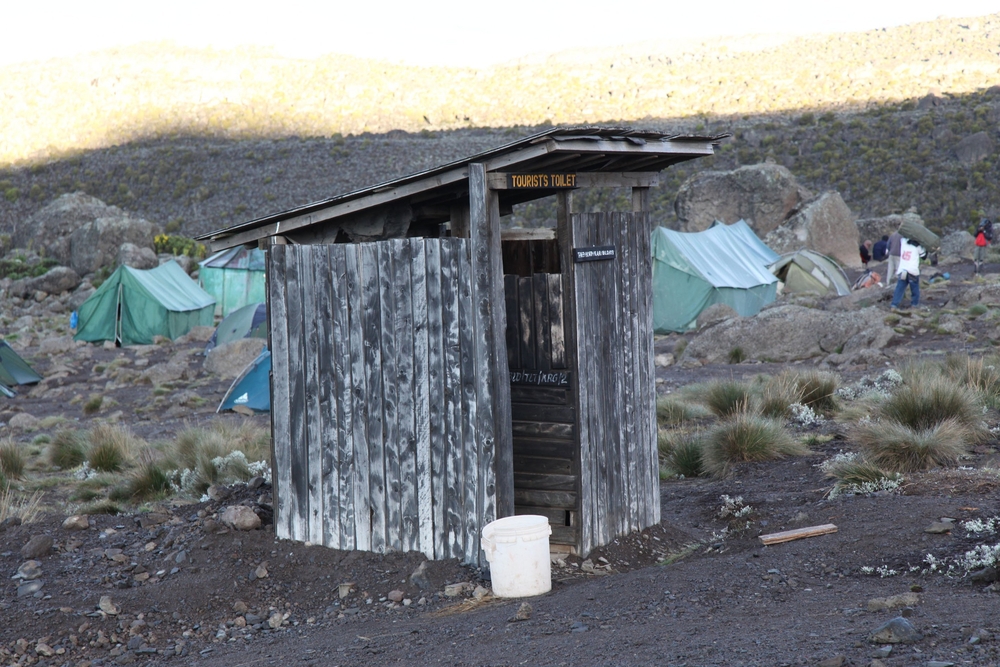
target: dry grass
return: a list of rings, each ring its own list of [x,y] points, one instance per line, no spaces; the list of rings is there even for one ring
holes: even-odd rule
[[[970,430],[957,419],[947,419],[923,428],[918,428],[895,421],[886,420],[862,425],[856,429],[856,438],[863,450],[866,458],[874,465],[891,472],[907,472],[924,470],[937,466],[953,466],[967,453],[971,435]]]
[[[661,427],[682,424],[686,422],[708,417],[709,413],[701,406],[687,402],[677,396],[661,396],[657,398],[656,406],[657,422]]]
[[[922,381],[912,380],[901,386],[888,398],[879,405],[878,412],[883,421],[894,421],[915,431],[925,431],[947,421],[955,421],[963,427],[970,439],[981,438],[985,435],[982,422],[983,406],[979,397],[971,390],[945,377],[931,373],[928,378]]]
[[[48,448],[48,459],[50,464],[65,470],[73,469],[83,464],[86,459],[86,437],[78,431],[70,429],[62,429],[56,433]]]
[[[784,428],[781,422],[750,412],[745,411],[734,413],[731,418],[712,429],[705,438],[703,459],[706,470],[715,476],[724,476],[729,473],[732,463],[764,461],[783,458],[790,456],[807,454],[809,450],[801,443],[792,438]]]
[[[22,523],[31,523],[43,514],[42,500],[43,496],[42,492],[36,491],[30,495],[22,494],[8,487],[0,489],[0,522],[12,517],[19,517]]]
[[[98,424],[91,429],[88,435],[90,446],[88,453],[88,462],[93,469],[103,472],[116,472],[124,469],[131,464],[140,448],[145,447],[145,442],[133,434],[127,426],[114,424]]]
[[[759,390],[756,403],[761,414],[766,417],[785,419],[791,415],[790,407],[792,404],[802,402],[802,390],[794,374],[790,373],[782,373],[777,376],[765,379]]]
[[[17,443],[9,439],[0,442],[0,469],[8,479],[23,479],[27,463],[26,458]]]
[[[658,434],[658,446],[662,470],[667,476],[697,477],[704,474],[703,453],[703,436],[699,433],[670,432],[662,431]]]
[[[744,382],[722,380],[709,383],[706,388],[704,396],[705,404],[711,412],[720,417],[725,418],[747,411],[754,401],[753,392],[750,386]]]

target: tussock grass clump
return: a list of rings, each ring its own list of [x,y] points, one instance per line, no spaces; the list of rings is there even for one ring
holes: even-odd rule
[[[62,429],[56,433],[48,448],[48,459],[50,464],[64,470],[68,470],[78,467],[83,464],[87,457],[86,450],[86,437],[76,430],[68,429]]]
[[[251,475],[250,463],[270,460],[270,434],[268,430],[251,423],[227,420],[213,423],[209,429],[197,428],[187,429],[179,434],[172,448],[171,461],[177,467],[180,477],[178,484],[186,492],[203,493],[211,484],[225,480],[248,480]]]
[[[704,400],[707,407],[716,415],[724,418],[747,411],[753,403],[753,392],[748,384],[735,381],[713,381],[706,387]]]
[[[818,371],[807,372],[794,374],[795,381],[801,393],[801,403],[815,409],[830,412],[837,410],[836,392],[839,387],[839,377],[834,373]]]
[[[87,399],[82,408],[84,415],[93,415],[100,411],[104,401],[104,397],[101,395],[93,395]]]
[[[978,358],[974,359],[966,355],[949,355],[946,361],[949,377],[977,393],[985,405],[992,408],[1000,408],[1000,360],[993,358],[988,359]]]
[[[900,478],[899,474],[884,469],[863,456],[859,456],[855,453],[840,454],[822,464],[821,467],[827,476],[836,480],[837,488],[842,489],[855,489],[878,488],[885,485],[886,481],[897,482]]]
[[[789,435],[780,421],[767,418],[752,412],[742,411],[736,413],[728,420],[718,425],[708,433],[704,441],[703,460],[707,471],[716,476],[725,476],[733,463],[763,461],[808,453],[808,449]]]
[[[760,389],[757,399],[757,406],[761,414],[766,417],[783,419],[791,416],[791,405],[802,402],[802,391],[795,377],[789,373],[782,373],[775,377],[766,379]]]
[[[80,510],[82,514],[93,515],[105,514],[106,515],[117,515],[122,513],[121,505],[112,500],[108,499],[86,506]]]
[[[924,470],[937,466],[954,466],[967,451],[971,437],[969,428],[957,419],[950,418],[922,428],[890,420],[867,423],[857,430],[856,437],[864,452],[865,458],[877,467],[894,472],[908,472]]]
[[[90,430],[88,437],[90,444],[88,455],[88,462],[91,468],[103,472],[117,472],[123,470],[134,458],[135,453],[143,443],[125,425],[99,424]]]
[[[656,407],[657,421],[660,426],[676,425],[706,417],[708,413],[700,406],[691,404],[673,396],[661,396],[657,398]]]
[[[661,432],[658,436],[658,446],[662,471],[669,476],[697,477],[704,474],[703,453],[703,443],[701,434],[675,433]]]
[[[14,441],[8,439],[0,443],[0,469],[8,479],[19,479],[23,478],[26,465],[26,460],[24,455],[18,446]]]
[[[973,391],[944,377],[936,376],[922,382],[912,382],[903,385],[879,405],[878,414],[885,420],[896,422],[915,431],[922,431],[933,428],[946,421],[952,420],[963,426],[970,437],[982,436],[982,403]]]
[[[146,463],[139,472],[130,479],[127,487],[130,498],[134,500],[147,500],[164,497],[172,493],[171,479],[156,463]]]

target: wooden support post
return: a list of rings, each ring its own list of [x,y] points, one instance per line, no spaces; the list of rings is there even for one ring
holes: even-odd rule
[[[450,217],[451,227],[451,236],[458,238],[470,238],[470,208],[468,204],[452,204]]]
[[[492,520],[491,513],[498,518],[514,515],[513,454],[510,383],[506,346],[506,318],[500,230],[499,198],[497,192],[488,188],[484,164],[469,164],[469,224],[472,260],[473,302],[477,326],[477,338],[487,341],[486,358],[477,359],[476,376],[490,384],[481,395],[491,395],[490,405],[480,405],[477,419],[483,440],[482,465],[492,465],[495,471],[495,489],[483,488],[479,496],[484,499],[484,521]]]
[[[631,189],[632,199],[632,212],[643,212],[649,210],[649,187],[634,187]]]

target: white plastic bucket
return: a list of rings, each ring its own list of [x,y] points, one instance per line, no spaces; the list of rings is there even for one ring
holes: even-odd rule
[[[549,549],[549,537],[552,533],[547,517],[535,515],[518,515],[499,519],[486,525],[482,531],[482,547],[490,564],[493,594],[499,597],[525,597],[543,594],[551,590],[551,565]]]

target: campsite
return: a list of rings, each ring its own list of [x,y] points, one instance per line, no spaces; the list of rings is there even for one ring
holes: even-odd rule
[[[519,34],[574,40],[572,51],[530,54],[489,65],[418,65],[376,58],[164,41],[6,65],[14,39],[0,45],[0,78],[11,102],[0,112],[0,633],[0,665],[55,667],[304,665],[604,665],[870,667],[1000,665],[1000,249],[976,241],[979,221],[1000,215],[995,36],[1000,16],[949,18],[851,33],[700,38],[695,27],[716,28],[738,11],[675,22],[681,9],[652,4],[640,20],[609,21],[540,4],[520,13],[505,5],[483,24],[498,34],[507,13],[544,29],[511,31],[450,54],[496,56]],[[243,19],[324,51],[347,31],[319,5],[291,31],[295,3],[266,14],[235,6],[218,35],[244,33]],[[83,12],[74,29],[89,40],[120,18],[156,30],[178,14],[186,27],[217,28],[206,3],[191,12]],[[395,39],[420,38],[414,57],[471,32],[442,29],[444,20],[472,17],[477,7],[443,16],[421,4]],[[918,290],[891,304],[895,279],[862,248],[897,233]],[[681,26],[685,40],[606,46],[583,35],[629,36]],[[372,4],[351,34],[379,38],[399,15]],[[70,46],[55,30],[38,47]]]

